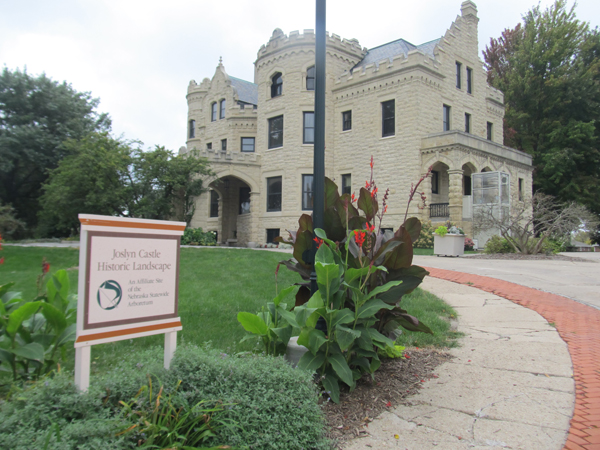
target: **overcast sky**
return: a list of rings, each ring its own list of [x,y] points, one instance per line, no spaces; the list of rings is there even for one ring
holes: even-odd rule
[[[101,99],[99,110],[111,114],[114,135],[143,141],[147,149],[160,144],[174,150],[185,144],[187,114],[186,95],[188,82],[213,76],[221,55],[227,74],[253,82],[254,64],[259,47],[268,42],[274,28],[281,28],[287,35],[291,30],[315,29],[315,1],[263,0],[144,0],[0,0],[0,65],[12,70],[26,67],[30,74],[37,75],[43,72],[55,80],[69,82],[77,91],[88,91]],[[417,45],[441,37],[460,12],[461,0],[429,0],[413,1],[391,0],[328,0],[327,5],[327,30],[344,38],[357,38],[363,47],[373,47],[401,38]],[[537,4],[537,0],[478,0],[477,4],[479,19],[479,46],[482,51],[493,37],[498,37],[505,28],[514,27],[531,7]],[[593,27],[600,25],[600,0],[580,0],[576,9],[577,18],[590,22]],[[542,9],[551,4],[553,0],[541,0]]]

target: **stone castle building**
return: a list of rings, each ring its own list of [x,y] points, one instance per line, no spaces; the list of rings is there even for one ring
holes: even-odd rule
[[[524,193],[532,190],[532,161],[528,154],[503,146],[503,94],[486,84],[486,73],[478,54],[478,21],[476,5],[468,0],[462,3],[460,14],[441,38],[417,46],[401,39],[370,49],[362,48],[356,39],[343,39],[334,34],[328,35],[326,46],[326,101],[325,172],[345,192],[358,192],[370,175],[369,163],[372,154],[375,162],[375,178],[380,191],[390,188],[389,208],[381,226],[395,230],[402,223],[411,186],[433,165],[433,175],[421,185],[428,198],[426,208],[420,209],[417,201],[412,202],[409,215],[438,224],[450,220],[462,226],[468,234],[472,233],[473,204],[501,203],[505,206],[522,200]],[[218,178],[210,184],[210,191],[198,197],[191,226],[216,231],[219,242],[245,246],[248,242],[271,243],[275,236],[297,229],[299,215],[312,209],[312,177],[314,128],[315,38],[314,30],[294,31],[287,35],[277,28],[267,43],[260,48],[255,64],[254,83],[228,75],[220,62],[212,79],[206,78],[199,84],[191,80],[188,89],[188,139],[182,153],[195,151],[209,161]],[[482,172],[492,172],[488,178],[473,176]]]

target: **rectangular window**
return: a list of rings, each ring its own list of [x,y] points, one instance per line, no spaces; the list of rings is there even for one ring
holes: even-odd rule
[[[460,62],[456,62],[456,87],[457,89],[461,89],[461,73],[462,65]]]
[[[268,119],[268,127],[269,131],[268,142],[268,147],[269,149],[283,146],[283,115]]]
[[[220,119],[226,118],[225,117],[226,109],[226,100],[224,99],[223,98],[220,102]]]
[[[308,90],[315,90],[315,66],[313,66],[307,69],[306,88]]]
[[[519,178],[518,181],[518,199],[519,201],[523,201],[523,193],[524,187],[523,189],[524,180],[521,178]]]
[[[432,171],[431,174],[431,190],[432,194],[439,194],[439,172],[437,171]]]
[[[313,210],[313,174],[309,175],[302,175],[302,210]]]
[[[493,125],[491,122],[487,122],[487,139],[489,140],[493,140]]]
[[[267,212],[280,211],[282,210],[282,177],[275,177],[267,178]]]
[[[280,229],[266,229],[267,235],[267,243],[274,243],[274,240],[275,238],[280,236]]]
[[[391,101],[382,102],[382,137],[392,136],[395,135],[395,100],[389,100]]]
[[[211,190],[210,193],[210,217],[218,217],[219,207],[219,198],[218,194],[215,190]]]
[[[222,139],[221,142],[221,149],[222,151],[226,151],[227,149],[227,139]]]
[[[470,176],[463,175],[463,195],[468,196],[470,196],[472,191],[472,187],[471,183],[472,181]]]
[[[314,112],[303,112],[303,144],[314,144],[315,122],[314,116]]]
[[[467,113],[465,113],[465,133],[470,133],[471,131],[471,115]]]
[[[447,105],[443,104],[443,131],[449,131],[450,129],[450,117],[451,107]]]
[[[351,130],[352,126],[352,111],[350,110],[342,113],[343,125],[342,129],[345,131]]]
[[[467,93],[472,94],[472,87],[473,75],[473,71],[472,69],[467,67]]]
[[[196,121],[192,119],[192,120],[189,121],[189,139],[191,139],[195,138],[195,127]]]
[[[244,152],[254,152],[255,150],[255,138],[253,137],[242,137],[241,140],[241,151]]]
[[[213,122],[217,120],[217,103],[215,102],[214,101],[211,105],[211,121]]]
[[[346,194],[351,194],[351,174],[342,174],[342,195],[348,193]]]
[[[250,193],[251,191],[249,187],[239,187],[239,214],[246,214],[250,213]]]

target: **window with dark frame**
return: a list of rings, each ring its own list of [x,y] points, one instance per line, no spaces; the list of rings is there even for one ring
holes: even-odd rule
[[[342,174],[342,195],[348,193],[346,194],[351,194],[351,174]]]
[[[450,129],[450,117],[451,107],[447,105],[443,104],[443,131],[449,131]]]
[[[313,175],[311,174],[309,175],[302,175],[302,210],[313,210],[313,203],[314,199],[313,194]]]
[[[192,120],[189,121],[189,139],[191,139],[195,138],[195,127],[196,121],[192,119]]]
[[[523,191],[524,179],[520,178],[518,180],[518,199],[519,201],[523,201]]]
[[[303,144],[314,144],[315,122],[314,116],[314,112],[303,112]]]
[[[467,93],[472,94],[472,83],[473,79],[472,74],[473,76],[473,71],[471,68],[467,67],[466,74],[467,72]]]
[[[267,212],[274,212],[282,210],[282,177],[280,176],[278,177],[273,177],[267,178]]]
[[[213,122],[217,120],[217,103],[215,102],[214,101],[211,105],[211,122]]]
[[[431,174],[431,190],[432,194],[439,194],[439,172],[437,171],[432,171]]]
[[[211,218],[218,217],[219,207],[219,197],[218,193],[214,190],[210,190],[210,216]]]
[[[271,79],[272,82],[271,87],[271,98],[277,97],[282,95],[282,74],[278,72],[278,73],[274,74]]]
[[[472,181],[470,176],[464,175],[463,176],[463,195],[468,196],[472,195]]]
[[[312,66],[307,69],[306,84],[306,89],[309,90],[315,90],[315,66]]]
[[[227,149],[227,139],[222,139],[221,142],[221,149],[222,151],[226,151]]]
[[[280,229],[266,229],[267,236],[267,240],[266,243],[270,244],[275,243],[274,240],[275,238],[280,236]]]
[[[212,143],[210,142],[206,144],[206,149],[208,150],[212,150]]]
[[[269,130],[268,145],[269,149],[283,146],[283,115],[279,116],[268,119]]]
[[[239,215],[250,213],[250,207],[251,191],[250,187],[239,187]]]
[[[395,135],[395,100],[389,100],[381,103],[382,107],[382,137],[392,136]]]
[[[460,62],[456,62],[456,87],[457,89],[461,89],[461,79],[462,65]]]
[[[352,111],[350,110],[348,111],[342,112],[343,128],[342,126],[343,131],[347,131],[352,129]]]
[[[220,102],[220,107],[219,105],[220,111],[220,119],[221,119],[225,118],[226,110],[226,100],[224,99],[223,98]]]
[[[487,122],[487,139],[491,141],[492,139],[493,141],[493,123],[489,122]]]
[[[470,133],[471,131],[471,114],[465,113],[465,133]]]
[[[242,137],[241,140],[241,151],[244,152],[255,152],[255,138],[253,137]]]

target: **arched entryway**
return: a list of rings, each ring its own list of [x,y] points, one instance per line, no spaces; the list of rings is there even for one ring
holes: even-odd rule
[[[450,217],[449,208],[449,166],[442,162],[437,162],[432,166],[431,183],[431,192],[429,208],[430,212],[430,218],[433,220],[445,220]]]
[[[251,188],[246,182],[232,175],[228,175],[214,181],[210,186],[218,196],[216,200],[219,206],[215,206],[215,197],[213,193],[211,196],[211,217],[217,209],[218,211],[218,223],[217,230],[219,243],[234,246],[245,246],[250,239],[251,225]]]

